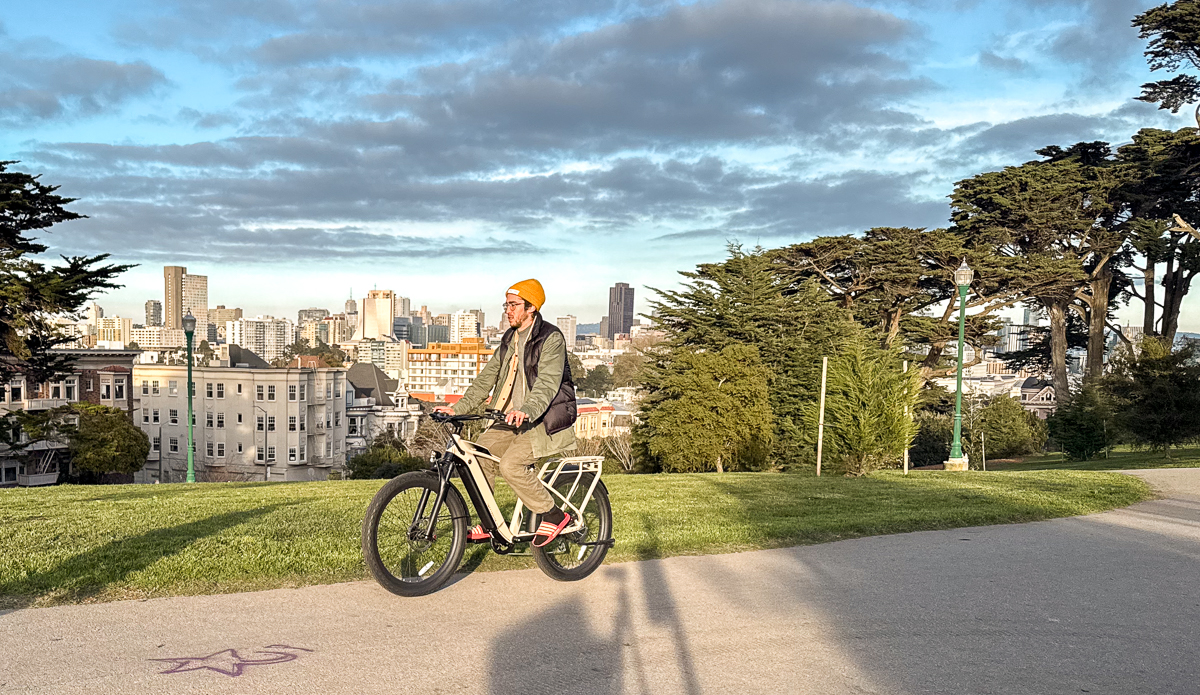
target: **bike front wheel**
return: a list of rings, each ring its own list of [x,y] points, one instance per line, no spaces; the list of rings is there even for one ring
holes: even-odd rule
[[[544,547],[531,547],[532,553],[538,566],[545,574],[558,581],[576,581],[587,577],[601,565],[607,553],[612,536],[612,513],[608,494],[603,482],[598,482],[589,503],[581,509],[583,526],[575,532],[563,534]],[[586,492],[588,485],[581,483],[576,489],[571,502],[578,506]],[[558,481],[554,486],[564,497],[570,491],[572,478]]]
[[[435,591],[448,581],[460,563],[465,547],[467,510],[460,494],[451,485],[440,509],[434,509],[439,483],[436,478],[424,472],[409,472],[389,481],[378,491],[368,508],[362,527],[362,550],[365,562],[373,577],[387,590],[400,596],[419,596]],[[429,533],[431,518],[433,530]]]

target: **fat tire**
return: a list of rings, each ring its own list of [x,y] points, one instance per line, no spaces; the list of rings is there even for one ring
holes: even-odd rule
[[[430,492],[427,506],[433,506],[439,485],[437,478],[426,472],[417,471],[403,474],[387,482],[376,494],[368,507],[362,526],[362,552],[367,568],[379,584],[392,593],[408,597],[425,595],[435,591],[447,582],[458,567],[464,553],[467,529],[467,510],[462,497],[453,486],[449,486],[443,508],[440,512],[438,528],[448,530],[451,535],[444,557],[438,552],[431,555],[428,562],[441,563],[432,573],[420,575],[412,570],[416,563],[423,564],[424,558],[419,558],[419,543],[408,540],[398,525],[410,523],[414,511],[407,503],[426,489]],[[388,513],[389,504],[394,506],[386,526],[392,531],[383,539],[386,552],[398,543],[408,543],[410,552],[399,561],[387,562],[380,552],[380,523]],[[411,577],[397,576],[389,565],[402,574],[412,573]],[[394,504],[398,497],[405,503],[399,509]]]
[[[576,581],[586,578],[603,563],[609,548],[608,544],[589,546],[586,558],[577,564],[569,567],[559,561],[559,556],[574,557],[581,546],[566,537],[560,537],[543,547],[531,547],[533,556],[539,568],[548,576],[557,581]],[[598,481],[591,500],[584,510],[585,521],[590,519],[586,541],[608,540],[612,539],[612,512],[607,490],[603,482]],[[586,486],[582,486],[586,493]],[[559,490],[565,494],[566,490]]]

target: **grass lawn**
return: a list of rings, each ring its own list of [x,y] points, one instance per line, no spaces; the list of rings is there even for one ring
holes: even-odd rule
[[[338,482],[115,486],[0,490],[0,608],[176,595],[231,592],[366,579],[359,543],[360,523],[367,504],[383,480]],[[611,476],[605,479],[613,498],[616,542],[607,562],[809,544],[867,535],[1027,521],[1089,513],[1127,505],[1152,496],[1144,482],[1121,474],[1078,471],[1044,471],[1019,473],[885,472],[861,479],[770,474]],[[469,546],[464,565],[478,572],[534,566],[530,556],[498,556],[481,546]],[[506,486],[500,485],[502,507],[513,499]]]
[[[1170,459],[1166,457],[1163,452],[1153,452],[1145,450],[1135,450],[1122,446],[1108,453],[1107,459],[1102,453],[1098,459],[1086,461],[1066,461],[1060,453],[1043,454],[1035,456],[1028,456],[1019,461],[988,462],[988,469],[1011,471],[1056,470],[1088,470],[1093,471],[1131,469],[1170,468],[1183,468],[1200,467],[1200,448],[1171,449]]]

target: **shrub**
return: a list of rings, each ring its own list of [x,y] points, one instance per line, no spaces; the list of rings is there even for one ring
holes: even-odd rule
[[[1115,427],[1108,425],[1113,419],[1113,413],[1103,393],[1093,385],[1086,385],[1066,403],[1060,405],[1047,421],[1050,434],[1061,447],[1065,456],[1073,460],[1089,460],[1115,443]]]

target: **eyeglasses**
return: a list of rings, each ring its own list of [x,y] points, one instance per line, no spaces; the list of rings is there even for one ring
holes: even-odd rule
[[[507,302],[502,305],[502,309],[506,310],[510,308],[514,309],[526,306],[525,305],[525,302]]]

